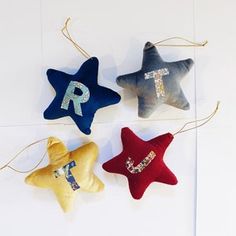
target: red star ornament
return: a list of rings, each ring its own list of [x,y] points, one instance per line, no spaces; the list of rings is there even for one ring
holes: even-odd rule
[[[173,139],[174,137],[171,133],[167,133],[159,136],[148,141],[144,141],[134,134],[129,128],[125,127],[126,128],[122,128],[121,135],[122,142],[123,146],[123,151],[118,155],[103,164],[102,168],[108,172],[120,174],[126,176],[128,180],[130,192],[134,199],[140,199],[143,195],[148,186],[153,182],[159,182],[171,185],[176,185],[178,181],[176,177],[168,168],[163,161],[163,157],[166,149]]]

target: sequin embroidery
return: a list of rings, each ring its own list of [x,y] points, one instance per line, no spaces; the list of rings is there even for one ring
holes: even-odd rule
[[[138,165],[134,166],[134,160],[131,159],[133,158],[128,157],[126,161],[126,167],[129,172],[133,174],[141,173],[152,161],[156,156],[155,152],[153,151],[151,151]]]
[[[161,97],[165,97],[165,90],[162,78],[164,75],[168,75],[169,74],[169,70],[167,68],[163,68],[161,69],[145,73],[144,76],[145,80],[150,79],[154,79],[155,87],[157,98]]]
[[[73,161],[64,166],[54,171],[54,175],[56,179],[57,178],[64,175],[67,181],[70,185],[73,191],[74,189],[74,191],[80,188],[80,186],[79,186],[71,172],[71,169],[75,167],[76,165],[75,161]]]
[[[61,106],[62,109],[68,110],[70,101],[72,101],[73,102],[75,114],[80,115],[78,116],[83,116],[81,107],[81,103],[85,103],[89,100],[90,94],[89,89],[83,84],[79,82],[75,81],[71,81],[69,84],[64,96]],[[77,95],[73,92],[75,92],[75,88],[78,88],[82,91],[82,95]]]

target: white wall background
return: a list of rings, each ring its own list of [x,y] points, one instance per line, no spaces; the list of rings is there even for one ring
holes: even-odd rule
[[[20,0],[0,0],[0,25],[1,29],[0,46],[1,73],[0,100],[0,167],[21,148],[35,140],[54,135],[60,137],[72,149],[91,140],[95,141],[100,147],[100,153],[95,172],[107,186],[103,192],[96,194],[78,192],[74,210],[67,215],[62,212],[52,192],[32,187],[24,184],[24,176],[5,169],[0,174],[0,229],[1,235],[66,235],[131,235],[142,236],[146,235],[183,236],[235,236],[236,232],[234,221],[236,209],[235,170],[235,159],[233,152],[235,125],[233,125],[235,114],[234,102],[236,98],[234,72],[236,45],[236,28],[234,28],[236,3],[232,0],[223,1],[203,0],[148,0],[144,1],[126,0],[113,1],[105,0],[96,1],[80,0]],[[191,104],[191,110],[186,112],[163,105],[153,116],[146,120],[137,118],[137,102],[135,97],[117,86],[115,82],[115,76],[140,69],[143,47],[146,41],[154,42],[171,36],[181,36],[198,41],[209,39],[209,45],[204,48],[160,48],[160,52],[164,59],[171,61],[190,57],[194,59],[195,66],[182,82],[182,86]],[[73,125],[50,125],[54,123],[64,123],[73,124],[69,118],[49,122],[42,118],[42,113],[54,96],[53,90],[49,84],[45,73],[48,68],[54,68],[70,73],[77,71],[84,59],[62,35],[60,30],[68,15],[73,19],[70,28],[73,37],[91,54],[100,59],[99,82],[119,92],[122,96],[122,103],[98,111],[92,127],[92,135],[86,137]],[[166,132],[175,132],[187,121],[207,115],[214,107],[217,100],[221,100],[221,108],[216,118],[204,128],[177,136],[167,150],[165,158],[167,164],[178,177],[179,183],[176,187],[154,183],[147,190],[142,200],[136,201],[131,198],[125,177],[106,173],[101,169],[101,164],[121,151],[120,129],[127,125],[145,140]],[[15,164],[18,169],[26,169],[37,163],[45,149],[46,144],[42,143],[28,150]],[[42,166],[48,164],[46,159]]]

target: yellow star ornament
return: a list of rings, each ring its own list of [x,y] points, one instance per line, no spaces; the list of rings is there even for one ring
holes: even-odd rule
[[[80,189],[89,192],[96,192],[101,191],[104,187],[104,185],[93,172],[94,162],[96,161],[98,154],[98,148],[95,143],[91,142],[78,148],[73,151],[69,152],[66,146],[57,138],[53,137],[49,137],[48,140],[47,148],[49,159],[49,165],[44,168],[36,170],[25,178],[26,183],[39,187],[52,189],[56,196],[61,206],[65,212],[69,211],[72,208],[76,193]]]

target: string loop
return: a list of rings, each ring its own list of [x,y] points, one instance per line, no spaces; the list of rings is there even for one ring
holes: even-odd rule
[[[0,171],[1,171],[6,168],[8,168],[18,173],[28,173],[34,170],[41,164],[45,157],[47,153],[47,151],[45,152],[43,156],[35,166],[29,170],[24,171],[20,170],[19,170],[15,168],[10,165],[16,158],[26,150],[32,146],[48,139],[49,138],[43,138],[45,139],[41,139],[34,142],[28,145],[23,148],[15,155],[4,165],[1,168],[0,166]]]
[[[196,129],[204,125],[210,121],[215,115],[217,112],[218,111],[220,102],[218,101],[215,109],[210,115],[204,118],[193,121],[188,122],[184,124],[182,128],[180,128],[177,132],[173,134],[174,136],[181,133],[186,132],[191,130]],[[185,129],[185,127],[191,124],[193,124],[193,123],[197,124],[193,127]],[[197,123],[199,122],[204,122],[200,124],[198,125]]]
[[[156,46],[162,46],[179,47],[203,47],[209,42],[206,40],[202,42],[197,42],[191,41],[187,39],[180,37],[169,37],[169,38],[159,41],[153,44]],[[186,44],[162,44],[165,42],[172,40],[177,40],[175,39],[179,40],[183,40],[182,41],[186,42]]]
[[[70,18],[66,18],[68,19],[66,20],[64,26],[61,30],[62,33],[64,37],[68,39],[81,54],[88,59],[92,57],[81,47],[74,41],[69,32],[68,28],[68,24],[71,19]]]

